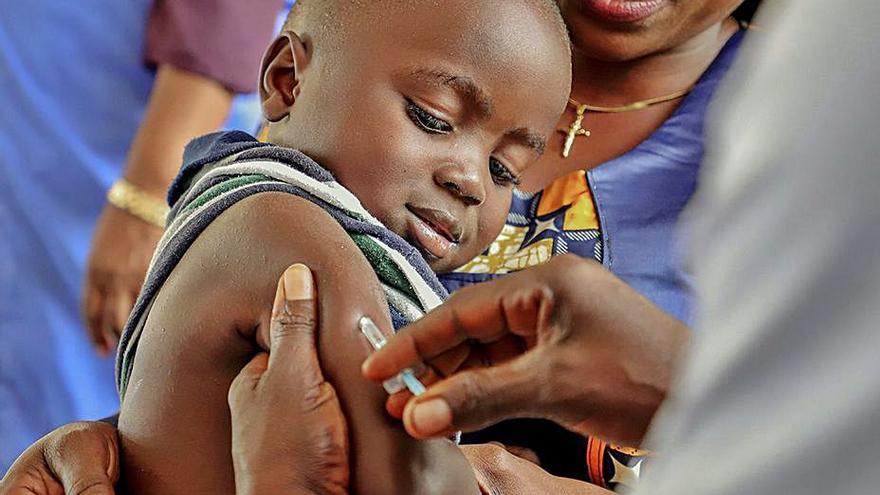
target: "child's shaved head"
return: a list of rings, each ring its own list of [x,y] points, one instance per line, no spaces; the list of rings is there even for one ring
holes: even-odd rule
[[[542,153],[568,100],[571,78],[571,56],[567,33],[553,0],[299,0],[290,14],[283,32],[265,55],[261,79],[261,100],[269,124],[268,141],[301,150],[329,169],[382,223],[418,248],[437,272],[448,271],[464,264],[485,249],[501,231],[519,175]]]
[[[337,35],[343,32],[346,22],[375,22],[375,16],[390,16],[404,10],[416,8],[418,3],[438,4],[438,0],[297,0],[288,14],[283,28],[299,33],[307,31],[336,40],[341,39]],[[557,27],[560,36],[568,40],[568,31],[555,0],[518,0],[533,5],[542,16]],[[512,1],[510,0],[476,0],[481,2]]]

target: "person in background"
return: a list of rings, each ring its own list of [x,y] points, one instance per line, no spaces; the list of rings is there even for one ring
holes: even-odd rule
[[[764,32],[746,43],[737,74],[722,91],[709,132],[707,163],[689,216],[690,252],[700,304],[695,331],[678,372],[668,375],[671,362],[643,343],[680,334],[679,326],[597,266],[564,257],[542,267],[471,288],[395,336],[365,364],[365,372],[376,381],[419,359],[438,366],[443,379],[407,405],[404,422],[419,439],[521,415],[550,417],[574,429],[618,441],[640,440],[646,427],[641,415],[629,418],[614,415],[618,404],[659,404],[650,397],[673,385],[643,444],[658,451],[636,495],[699,495],[862,494],[879,492],[880,476],[873,453],[880,449],[880,331],[880,212],[877,188],[880,180],[877,103],[880,99],[880,68],[878,64],[880,4],[871,0],[850,1],[845,8],[820,0],[769,2],[758,18]],[[538,344],[514,358],[484,369],[456,372],[449,348],[461,363],[477,341],[500,343],[521,340]],[[551,317],[515,324],[499,309],[518,292],[538,289],[552,308]],[[517,462],[509,456],[489,478],[499,483],[521,480],[526,470],[503,469]],[[524,493],[561,493],[545,483]],[[552,393],[536,392],[552,380]]]
[[[5,470],[25,446],[52,428],[75,419],[104,417],[119,409],[111,359],[97,357],[81,324],[80,294],[85,286],[83,307],[92,341],[104,355],[111,351],[133,303],[161,230],[165,192],[179,165],[183,147],[190,138],[219,128],[227,117],[235,92],[254,92],[260,54],[270,35],[283,0],[250,2],[194,0],[182,1],[155,0],[56,2],[39,0],[7,3],[0,11],[0,107],[5,111],[0,138],[0,328],[0,471]],[[104,205],[109,188],[110,205]]]
[[[751,36],[748,23],[760,3],[756,0],[662,0],[647,2],[595,0],[558,0],[572,39],[573,84],[568,107],[558,124],[559,131],[538,163],[524,174],[502,234],[484,254],[442,280],[450,291],[547,263],[553,257],[568,253],[597,261],[667,313],[688,325],[693,322],[693,280],[679,253],[678,219],[694,192],[703,157],[705,116],[716,87],[728,76],[743,39]],[[544,420],[515,420],[463,437],[465,443],[495,442],[532,449],[543,466],[554,474],[587,480],[611,489],[636,483],[644,452],[592,438],[586,440]]]
[[[741,65],[748,73],[730,83],[727,104],[720,107],[712,154],[694,208],[694,262],[702,304],[698,326],[714,330],[695,334],[664,409],[654,421],[648,442],[659,448],[658,458],[636,493],[642,495],[876,494],[880,479],[873,453],[880,449],[880,366],[875,352],[880,345],[880,239],[877,191],[880,116],[869,102],[880,101],[880,67],[869,62],[880,48],[877,26],[880,5],[870,0],[856,0],[847,9],[817,0],[773,3],[766,14],[767,36],[749,48]],[[682,326],[598,265],[571,257],[558,257],[552,263],[467,289],[393,339],[364,365],[370,378],[380,379],[420,358],[430,361],[462,338],[505,334],[492,329],[511,326],[502,301],[529,292],[551,296],[556,316],[549,325],[525,324],[517,333],[539,332],[538,345],[511,361],[474,373],[465,371],[433,385],[406,408],[405,424],[417,436],[431,436],[524,414],[547,417],[615,439],[641,437],[645,425],[639,421],[601,423],[603,407],[670,386],[670,364],[644,339],[681,334]],[[317,373],[286,374],[262,354],[245,367],[230,389],[235,467],[242,492],[283,480],[277,473],[313,474],[330,481],[348,473],[346,461],[327,456],[347,446],[338,426],[341,413],[332,390]],[[0,485],[0,494],[55,493],[40,485],[96,486],[94,493],[110,494],[118,460],[114,430],[106,424],[69,425],[36,443]],[[554,477],[499,447],[493,447],[489,462],[473,463],[488,493],[595,493],[595,488]],[[277,449],[293,441],[305,450],[304,431],[322,431],[322,448],[311,447],[320,467],[335,466],[336,473],[279,466]],[[250,420],[298,406],[284,401],[292,397],[324,397],[319,414],[298,425],[270,426],[272,434],[255,428],[269,423]],[[299,328],[285,333],[298,339],[270,348],[277,362],[309,363],[312,371],[320,370],[304,317]],[[420,418],[422,405],[445,401],[446,413]],[[598,363],[612,363],[629,374],[594,373]],[[303,315],[316,309],[301,301],[289,314]],[[311,484],[311,493],[335,493],[323,485]],[[555,380],[551,393],[536,393],[547,381]],[[816,196],[834,198],[817,208]]]
[[[569,253],[596,260],[669,314],[690,324],[692,318],[691,278],[677,252],[676,222],[692,194],[703,156],[703,122],[714,90],[730,69],[758,0],[703,0],[691,2],[658,1],[634,10],[609,7],[608,1],[558,2],[572,34],[574,76],[570,107],[559,123],[559,133],[539,162],[526,173],[501,236],[484,254],[442,280],[450,291],[548,262],[554,256]],[[464,437],[465,442],[477,443],[493,441],[527,449],[550,473],[586,480],[608,488],[636,484],[642,459],[641,451],[575,435],[547,421],[523,420],[498,426]],[[399,414],[402,402],[388,406]]]
[[[880,288],[880,242],[876,188],[880,172],[876,165],[878,114],[867,102],[877,101],[880,76],[876,64],[867,63],[880,47],[875,25],[880,12],[875,2],[861,0],[844,9],[824,1],[774,2],[779,24],[772,24],[766,42],[743,64],[752,74],[733,83],[743,90],[724,125],[719,128],[714,168],[701,183],[702,199],[694,214],[701,217],[696,269],[705,304],[699,326],[714,327],[714,333],[697,334],[669,406],[654,426],[653,438],[665,448],[638,494],[779,494],[874,493],[880,484],[880,475],[870,454],[880,448],[877,429],[880,391],[877,326]],[[20,464],[48,476],[65,476],[71,483],[104,477],[117,466],[111,462],[103,465],[89,451],[112,457],[115,450],[111,429],[87,425],[90,430],[63,459],[43,456],[77,424],[44,438]],[[495,409],[482,411],[482,422],[541,407],[533,398],[498,407],[501,391],[520,393],[503,380],[494,387],[470,388],[493,392]],[[501,451],[493,478],[496,483],[515,483],[536,469]],[[586,327],[616,329],[601,322],[634,320],[632,306],[596,304]],[[533,269],[471,290],[494,299],[510,292],[509,286],[542,272]],[[605,345],[606,357],[634,365],[648,349],[636,337],[635,346]],[[543,351],[569,349],[582,365],[591,365],[577,345],[589,339],[554,339]],[[567,264],[556,275],[569,275],[570,287],[581,287],[584,279]],[[583,312],[591,300],[576,293],[570,308]],[[586,383],[578,366],[573,367],[568,385]],[[642,298],[636,320],[655,314]],[[460,389],[469,404],[484,405],[479,395]],[[589,403],[567,402],[569,411],[589,410]],[[461,426],[460,408],[453,405],[453,426]],[[620,294],[635,295],[616,281],[610,286]],[[658,327],[651,322],[640,331],[656,336]],[[817,194],[834,199],[817,209]],[[547,367],[518,369],[539,376]],[[421,400],[436,398],[441,389],[436,386]],[[276,436],[260,435],[271,442],[284,441]],[[394,348],[390,344],[383,352],[390,358]],[[490,304],[468,304],[485,310]],[[592,265],[590,273],[605,273]],[[475,301],[459,296],[458,303]],[[612,292],[591,289],[602,296]],[[328,413],[327,422],[339,419]]]

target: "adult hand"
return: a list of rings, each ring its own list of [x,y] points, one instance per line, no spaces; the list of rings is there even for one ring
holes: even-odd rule
[[[519,494],[552,493],[559,495],[611,495],[611,492],[591,484],[571,479],[553,476],[542,469],[536,464],[516,455],[500,445],[492,444],[482,444],[480,445],[464,445],[460,448],[471,464],[479,484],[481,493],[486,495],[503,494]]]
[[[66,494],[81,495],[110,495],[115,493],[113,487],[119,476],[118,440],[116,431],[111,425],[101,422],[80,422],[63,426],[49,433],[26,450],[15,462],[0,483],[0,495],[62,495]]]
[[[288,268],[279,282],[272,313],[269,341],[269,354],[260,353],[250,361],[232,383],[228,398],[232,416],[232,450],[237,494],[297,493],[347,494],[349,484],[348,446],[346,421],[332,385],[324,380],[318,358],[315,341],[317,317],[315,290],[311,272],[305,265],[297,264]]]
[[[434,372],[423,378],[430,385],[426,393],[416,398],[400,396],[389,398],[388,411],[402,417],[408,433],[418,438],[447,435],[454,430],[472,431],[509,417],[541,417],[551,419],[579,433],[599,436],[622,444],[638,446],[658,406],[664,399],[679,356],[689,337],[689,328],[663,312],[601,266],[573,256],[563,256],[543,265],[457,291],[447,302],[389,340],[388,344],[365,361],[362,373],[371,380],[384,380],[421,361],[428,363]]]
[[[107,354],[114,348],[140,291],[151,257],[162,234],[161,229],[111,205],[106,205],[97,225],[88,260],[82,307],[90,338],[100,353]]]
[[[305,265],[292,265],[281,278],[273,307],[269,339],[270,354],[260,353],[250,361],[232,383],[228,397],[232,416],[232,452],[238,493],[302,493],[347,494],[349,480],[348,449],[346,423],[334,389],[322,376],[314,341],[317,317],[314,287],[311,273]],[[118,436],[113,426],[102,422],[80,422],[63,426],[46,435],[23,453],[0,483],[0,495],[53,495],[58,494],[97,495],[114,494],[113,487],[119,475]]]

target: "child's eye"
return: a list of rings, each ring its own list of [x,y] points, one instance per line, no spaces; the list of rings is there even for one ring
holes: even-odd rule
[[[496,158],[492,157],[489,162],[490,173],[491,173],[493,180],[497,185],[506,186],[510,185],[517,186],[520,184],[520,179],[498,160]]]
[[[408,99],[406,109],[407,114],[414,124],[426,132],[432,134],[447,134],[453,131],[453,127],[445,121],[434,116],[412,101]]]

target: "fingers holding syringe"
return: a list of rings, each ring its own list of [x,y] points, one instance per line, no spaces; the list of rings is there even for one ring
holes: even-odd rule
[[[542,403],[535,400],[540,397],[541,387],[548,382],[542,379],[547,367],[537,366],[535,350],[506,363],[491,367],[466,370],[444,379],[428,387],[426,392],[407,401],[402,414],[402,418],[406,431],[415,438],[447,437],[457,431],[474,431],[504,419],[516,417],[548,417]]]
[[[404,329],[388,341],[384,347],[366,360],[361,368],[365,377],[377,381],[385,380],[420,362],[428,363],[444,375],[452,374],[460,368],[460,363],[474,355],[474,349],[483,349],[493,361],[503,361],[521,353],[526,348],[534,345],[540,320],[546,317],[552,307],[552,295],[546,287],[540,284],[528,283],[517,286],[498,280],[463,289],[454,294],[447,302]]]
[[[436,358],[432,364],[427,366],[420,365],[412,369],[418,379],[425,387],[429,387],[464,366],[473,359],[469,352],[469,347],[461,345]],[[414,395],[409,389],[405,388],[397,393],[390,394],[386,402],[386,410],[393,417],[401,419],[405,405]]]
[[[420,366],[416,368],[418,378],[427,388],[445,378],[465,370],[481,368],[497,365],[508,361],[518,356],[524,352],[522,342],[507,336],[497,342],[484,345],[462,344],[438,356],[429,362],[428,366]],[[386,410],[393,417],[401,419],[406,403],[414,396],[408,389],[400,392],[391,394],[386,402]]]

